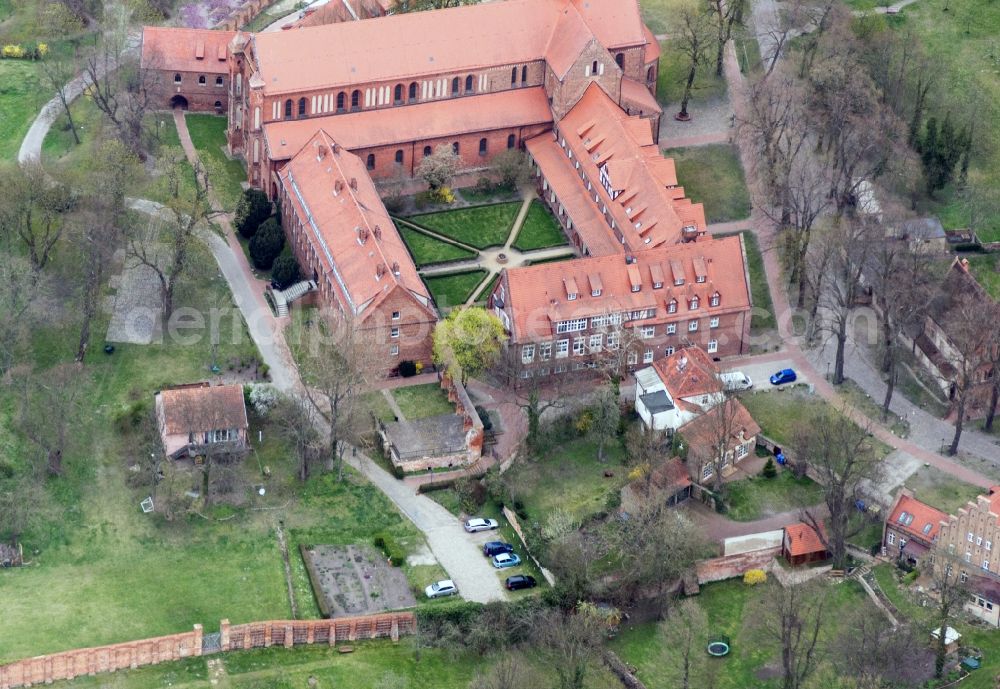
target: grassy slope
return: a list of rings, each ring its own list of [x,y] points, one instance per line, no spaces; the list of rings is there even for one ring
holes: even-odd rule
[[[486,270],[475,270],[456,274],[424,278],[425,282],[437,306],[442,309],[464,304],[472,292],[487,275]]]
[[[516,202],[451,210],[408,217],[411,222],[425,227],[474,247],[481,248],[504,245],[521,204]]]
[[[751,323],[751,333],[758,334],[772,330],[776,327],[774,311],[762,255],[756,235],[751,232],[742,232],[744,241],[747,259],[752,299],[754,307]]]
[[[558,222],[545,205],[538,200],[534,200],[530,205],[524,222],[513,247],[522,251],[567,245],[568,241]]]
[[[971,272],[976,278],[979,283],[990,293],[995,300],[1000,301],[1000,255],[996,254],[990,255],[969,255],[965,257],[969,260]]]
[[[748,218],[750,210],[750,199],[743,170],[735,148],[727,144],[712,144],[698,147],[667,149],[663,154],[675,160],[678,180],[684,188],[687,198],[704,204],[707,222],[712,223],[732,221]]]
[[[234,210],[242,190],[242,183],[246,181],[247,175],[244,165],[240,160],[227,158],[223,149],[226,145],[226,133],[227,121],[225,117],[206,114],[187,114],[186,119],[187,125],[192,141],[199,153],[199,157],[207,172],[211,183],[220,201],[227,210]]]
[[[415,263],[418,267],[433,264],[466,259],[474,257],[472,253],[466,250],[430,237],[405,226],[400,226],[399,230],[402,237],[413,257]]]

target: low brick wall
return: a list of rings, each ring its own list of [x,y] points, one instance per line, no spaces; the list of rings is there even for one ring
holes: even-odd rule
[[[80,649],[31,658],[0,666],[0,689],[10,689],[74,678],[80,676],[140,667],[202,655],[202,625],[198,624],[189,632],[93,648]]]
[[[781,550],[780,546],[755,551],[705,560],[697,563],[697,575],[699,584],[740,577],[751,569],[768,569],[773,558],[780,556]]]
[[[20,660],[0,667],[0,689],[12,689],[88,675],[130,669],[202,655],[203,629],[199,623],[189,632],[93,648],[80,649]],[[229,651],[276,646],[291,647],[295,645],[323,643],[332,646],[338,643],[367,639],[388,638],[394,641],[403,635],[413,634],[416,629],[416,618],[412,612],[397,612],[376,615],[318,620],[269,621],[232,625],[226,619],[220,623],[221,651]]]

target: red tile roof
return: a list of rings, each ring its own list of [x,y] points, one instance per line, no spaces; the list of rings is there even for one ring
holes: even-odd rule
[[[362,160],[336,144],[334,138],[320,130],[280,172],[280,178],[309,239],[328,271],[333,273],[333,281],[356,316],[363,319],[384,299],[398,287],[402,287],[433,314],[430,297],[403,242],[381,200]]]
[[[402,108],[388,108],[299,120],[285,120],[264,124],[264,135],[270,157],[275,160],[289,159],[320,129],[326,130],[336,141],[349,150],[454,136],[469,132],[482,132],[495,129],[551,123],[552,117],[543,87],[534,87],[481,95],[415,104]]]
[[[215,430],[248,428],[248,424],[242,385],[210,386],[206,383],[201,385],[180,386],[163,390],[159,393],[162,398],[165,430],[169,435]]]
[[[823,541],[812,526],[804,523],[798,523],[784,527],[787,553],[792,557],[824,552],[828,549],[823,545]],[[825,539],[825,528],[820,522],[820,531]]]
[[[721,444],[720,430],[727,431],[729,435],[724,445],[728,451],[737,445],[758,435],[762,430],[739,400],[730,398],[679,428],[679,432],[688,443],[689,449],[695,456],[706,460],[715,457],[717,449]],[[729,424],[727,428],[719,424]]]
[[[577,58],[590,44],[596,40],[590,28],[572,3],[567,3],[559,14],[558,21],[545,50],[546,61],[558,79],[562,79],[573,65]]]
[[[722,393],[724,387],[718,377],[719,369],[704,350],[697,346],[680,348],[673,354],[653,362],[653,367],[664,384],[671,398],[677,401],[685,398]]]
[[[505,0],[434,11],[408,13],[381,18],[283,31],[256,34],[253,40],[257,64],[268,94],[273,94],[390,80],[409,80],[426,75],[468,71],[501,65],[518,65],[542,59],[566,6],[571,5],[606,48],[646,43],[636,0]],[[302,69],[302,55],[310,56],[310,69]]]
[[[228,74],[228,45],[235,35],[236,31],[223,31],[166,27],[145,26],[143,30],[141,60],[142,68],[158,69],[182,72],[203,72],[207,74]]]
[[[506,273],[512,337],[516,343],[552,338],[556,322],[613,313],[650,309],[656,315],[651,319],[632,321],[634,325],[744,311],[750,307],[750,297],[745,274],[741,237],[734,236],[656,248],[636,254],[634,266],[627,265],[625,255],[613,255],[508,269]],[[686,286],[653,288],[652,270],[658,266],[661,273],[668,262],[675,262],[684,269]],[[596,298],[584,287],[575,300],[568,300],[566,281],[572,279],[579,286],[587,286],[590,275],[600,275],[604,289]],[[667,303],[674,295],[699,296],[699,309],[691,311],[682,303],[675,314],[667,314]],[[709,275],[704,283],[695,283],[694,259],[704,259]],[[637,272],[642,283],[639,292],[632,292],[629,268]],[[721,298],[719,306],[710,307],[709,296],[717,291]]]
[[[653,142],[650,120],[626,114],[596,82],[591,84],[578,102],[557,125],[560,144],[565,141],[567,151],[592,183],[593,190],[614,221],[617,231],[622,233],[631,252],[681,241],[683,227],[693,227],[703,233],[706,226],[703,206],[684,198],[683,188],[679,187],[673,160],[663,157],[658,146]],[[604,179],[608,180],[609,192],[602,183]],[[573,175],[580,184],[579,175]]]
[[[643,84],[627,77],[623,77],[621,83],[621,94],[623,102],[626,102],[640,108],[643,114],[647,114],[662,113],[662,108],[647,87]]]
[[[894,530],[907,532],[918,538],[928,541],[932,541],[937,538],[940,528],[940,523],[948,520],[948,515],[941,511],[916,499],[911,495],[901,492],[889,513],[886,526],[891,526]]]
[[[677,456],[663,462],[654,468],[648,478],[649,485],[662,490],[680,490],[692,484],[687,467]],[[643,490],[646,485],[646,478],[638,478],[630,484],[633,488]]]
[[[647,42],[644,49],[644,61],[647,65],[658,60],[661,54],[661,48],[652,31],[644,23],[643,28],[643,32]]]

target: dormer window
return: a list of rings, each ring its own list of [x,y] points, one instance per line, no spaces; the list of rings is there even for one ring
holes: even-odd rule
[[[721,302],[721,295],[717,292],[716,292],[710,296],[710,306],[715,307],[719,306]]]
[[[705,283],[707,279],[705,275],[698,275],[696,278],[696,282],[699,283]]]
[[[641,285],[637,284],[633,284],[631,287],[631,291],[634,293],[639,292],[641,288]]]
[[[684,282],[684,278],[676,278],[674,281],[674,286],[683,286]]]
[[[695,296],[691,298],[689,306],[690,310],[695,310],[698,308],[699,304],[699,297]]]
[[[676,299],[671,299],[667,305],[667,313],[677,313],[677,303]]]
[[[653,289],[660,289],[664,286],[662,282],[654,282],[653,285]]]
[[[592,290],[591,295],[593,297],[600,297],[602,293],[600,289],[594,289],[596,290]]]
[[[571,301],[576,300],[578,295],[574,292],[575,293],[568,293],[567,295],[567,299]]]

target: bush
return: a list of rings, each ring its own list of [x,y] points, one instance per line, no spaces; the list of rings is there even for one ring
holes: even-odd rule
[[[299,281],[300,270],[296,259],[287,245],[280,255],[275,260],[272,269],[272,278],[278,285],[280,289],[284,289]]]
[[[917,569],[913,569],[902,577],[902,583],[905,585],[910,585],[919,577],[920,573]]]
[[[258,269],[265,270],[271,269],[276,259],[280,254],[284,245],[284,235],[275,218],[272,217],[262,223],[249,243],[249,252],[254,264]]]
[[[271,204],[262,190],[251,188],[244,191],[237,204],[234,216],[234,222],[237,230],[244,238],[251,239],[256,233],[261,224],[271,215]]]
[[[114,421],[115,427],[120,434],[127,434],[139,428],[148,413],[148,405],[145,399],[141,399],[131,403],[118,410],[114,417]]]
[[[405,360],[400,362],[398,369],[400,376],[406,378],[416,375],[417,371],[416,364],[411,360]]]
[[[468,477],[463,477],[456,480],[454,486],[455,490],[458,495],[461,509],[467,513],[473,513],[486,502],[487,494],[486,490],[481,481]]]
[[[612,512],[617,511],[621,506],[622,500],[620,491],[612,491],[607,497],[605,505],[607,511]]]
[[[774,461],[772,457],[768,457],[767,461],[762,469],[761,474],[764,478],[771,479],[775,478],[777,475],[777,469]]]
[[[381,550],[386,556],[390,564],[394,567],[400,567],[406,562],[406,553],[396,542],[394,538],[381,532],[374,537],[374,545]]]
[[[760,584],[765,583],[767,579],[767,575],[765,571],[761,569],[751,569],[746,572],[743,577],[743,584],[750,586],[754,586]]]
[[[475,409],[483,425],[484,431],[489,431],[493,429],[493,424],[487,410],[483,406],[476,405]]]

